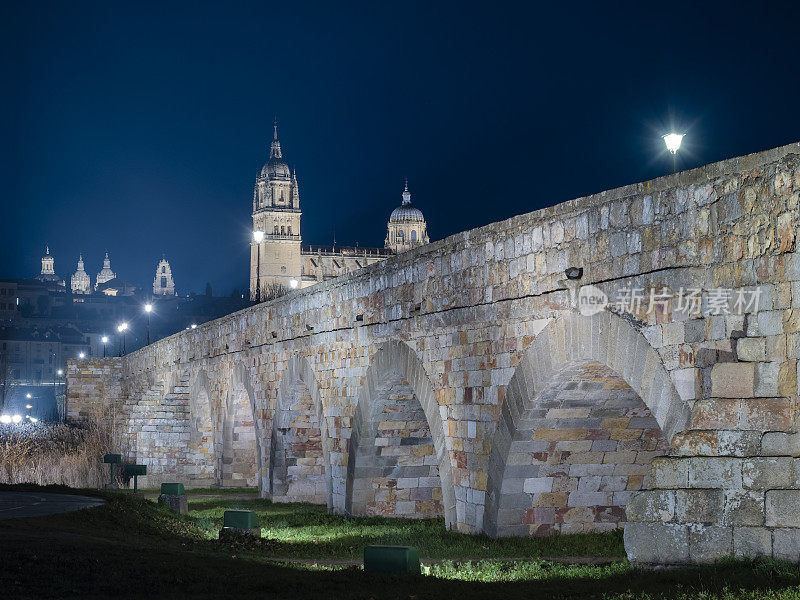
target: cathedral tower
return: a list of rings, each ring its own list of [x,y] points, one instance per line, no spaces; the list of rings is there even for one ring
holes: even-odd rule
[[[116,278],[115,273],[111,270],[110,259],[107,251],[103,262],[103,267],[96,277],[95,290],[97,290],[100,285],[109,281]]]
[[[175,296],[175,286],[171,271],[171,267],[165,257],[162,257],[161,261],[158,263],[154,280],[153,289],[153,294],[157,296]]]
[[[296,175],[283,159],[281,146],[278,138],[276,121],[268,160],[257,177],[254,189],[253,204],[253,231],[264,233],[261,242],[251,240],[250,289],[251,300],[257,300],[257,286],[261,287],[260,299],[264,299],[279,286],[288,289],[297,286],[301,276],[301,251],[299,191]]]
[[[429,242],[426,222],[421,211],[411,205],[411,196],[406,179],[401,206],[397,207],[391,214],[387,227],[387,235],[385,241],[385,248],[390,249],[397,253],[425,244]]]
[[[79,255],[79,259],[77,265],[77,271],[71,276],[71,289],[74,294],[87,294],[91,293],[91,286],[90,277],[85,270],[82,255]]]

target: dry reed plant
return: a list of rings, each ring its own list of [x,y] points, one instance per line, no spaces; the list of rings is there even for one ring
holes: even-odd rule
[[[32,483],[42,485],[58,484],[79,488],[91,488],[102,487],[108,480],[108,466],[103,463],[103,456],[111,445],[109,432],[98,425],[77,426],[62,424],[28,424],[0,425],[0,483],[12,484],[21,483]]]

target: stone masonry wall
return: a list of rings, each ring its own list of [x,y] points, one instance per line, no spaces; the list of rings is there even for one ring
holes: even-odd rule
[[[796,413],[800,325],[800,258],[796,243],[800,204],[800,145],[795,144],[578,199],[449,237],[341,277],[225,317],[158,342],[124,358],[69,365],[67,406],[114,406],[121,424],[149,404],[152,390],[168,402],[168,382],[186,372],[190,391],[205,383],[214,431],[214,452],[219,457],[226,420],[237,410],[245,441],[240,453],[265,496],[269,494],[270,448],[279,390],[290,371],[307,386],[318,411],[329,508],[340,513],[352,508],[356,484],[353,449],[389,381],[399,375],[414,392],[430,429],[446,525],[460,531],[496,534],[513,525],[501,512],[503,485],[515,436],[558,430],[566,425],[558,415],[531,425],[525,413],[568,363],[600,363],[624,380],[650,412],[669,448],[667,456],[652,458],[641,489],[625,500],[625,540],[630,559],[639,563],[702,563],[730,554],[800,558],[800,523],[794,516],[800,497],[797,463],[800,451]],[[167,420],[150,434],[126,439],[130,452],[190,483],[196,476],[190,459],[181,464],[178,445],[159,462],[151,452],[173,442],[160,439],[176,413],[154,411],[151,418]],[[551,516],[521,511],[518,525],[536,533]],[[585,297],[596,298],[598,290],[612,302],[598,312],[586,311]],[[615,467],[643,464],[619,454]],[[583,269],[578,280],[564,277],[568,267]],[[524,481],[540,476],[532,470],[513,474]],[[738,302],[757,291],[760,302]],[[597,516],[605,505],[598,502],[588,511]]]

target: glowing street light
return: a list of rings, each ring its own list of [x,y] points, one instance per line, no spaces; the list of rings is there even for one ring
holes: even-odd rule
[[[26,404],[26,408],[29,409],[33,408],[34,407],[30,404]]]
[[[152,304],[148,303],[144,306],[144,309],[147,314],[147,345],[151,344],[150,343],[150,316],[153,309]]]
[[[79,359],[84,359],[86,355],[85,354],[84,352],[80,352],[78,356],[79,356]]]
[[[11,421],[15,424],[21,423],[22,419],[21,415],[17,414],[16,414],[11,417]]]
[[[289,285],[290,283],[290,288],[295,289],[298,287],[298,281],[294,278],[290,280]]]
[[[5,424],[10,424],[11,422],[11,417],[8,415],[0,415],[0,423]]]
[[[63,371],[62,369],[58,369],[57,371],[57,375],[60,377],[63,376]]]
[[[27,393],[26,396],[27,399],[31,399],[32,397],[33,396],[29,393]]]
[[[263,231],[257,230],[253,232],[253,238],[257,246],[256,280],[257,289],[256,292],[256,301],[257,303],[261,301],[260,286],[260,247],[265,235]]]
[[[125,333],[128,328],[128,322],[123,322],[118,326],[118,330],[122,335],[122,342],[119,355],[122,356],[126,353],[126,337]]]
[[[101,341],[103,345],[103,356],[105,359],[106,355],[106,344],[107,344],[109,340],[108,336],[103,335],[105,336],[102,336]]]
[[[191,329],[196,329],[197,325],[193,323],[191,325]]]
[[[676,172],[677,168],[676,161],[676,156],[685,134],[679,134],[673,132],[662,136],[668,151],[672,154],[673,160],[673,172]]]

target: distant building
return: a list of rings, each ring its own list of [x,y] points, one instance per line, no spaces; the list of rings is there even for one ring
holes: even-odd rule
[[[401,206],[397,207],[391,214],[387,227],[387,235],[385,241],[385,247],[396,253],[402,252],[429,242],[426,223],[422,212],[411,205],[411,196],[406,179]]]
[[[99,286],[111,280],[117,278],[115,274],[111,269],[110,259],[107,251],[103,262],[103,267],[96,277],[95,290],[98,290]]]
[[[17,291],[18,287],[16,281],[0,281],[0,320],[5,321],[11,321],[16,314],[19,302]]]
[[[79,259],[77,265],[77,271],[71,276],[71,291],[76,294],[91,294],[91,282],[90,277],[86,272],[84,268],[84,263],[81,255],[79,255]]]
[[[64,370],[67,358],[79,358],[81,353],[88,357],[91,348],[82,333],[78,329],[68,326],[25,327],[0,327],[0,372],[0,378],[21,385],[56,384],[59,380],[58,369]]]
[[[54,257],[50,255],[49,248],[49,244],[46,248],[46,252],[41,261],[41,273],[37,276],[37,280],[58,286],[63,286],[65,285],[64,281],[55,274],[54,267]]]
[[[153,294],[157,296],[175,296],[175,286],[169,262],[163,257],[159,263],[158,263],[153,285]]]
[[[411,206],[407,184],[403,196],[403,204],[394,211],[390,219],[384,248],[328,246],[303,246],[300,230],[301,214],[297,176],[284,161],[276,123],[270,148],[269,158],[258,174],[254,188],[252,217],[254,230],[263,233],[263,238],[259,243],[252,239],[250,266],[250,300],[263,299],[281,290],[309,286],[386,259],[397,253],[428,242],[427,226],[420,210]],[[260,285],[260,294],[256,293]]]

